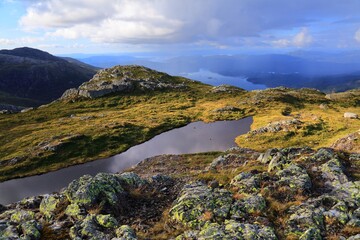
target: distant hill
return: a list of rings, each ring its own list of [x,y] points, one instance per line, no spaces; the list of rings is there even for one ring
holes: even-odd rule
[[[89,58],[83,58],[82,61],[96,66],[109,67],[119,64],[135,64],[144,66],[173,75],[192,76],[188,73],[195,73],[204,70],[226,77],[241,78],[247,78],[249,82],[273,87],[283,86],[296,88],[311,87],[327,92],[332,91],[345,91],[351,89],[360,87],[360,73],[359,75],[360,52],[348,52],[335,54],[299,51],[287,54],[267,54],[255,55],[243,54],[231,55],[181,56],[164,60],[160,62],[147,59],[138,58],[123,56],[96,56]],[[241,81],[232,83],[238,87],[245,88]],[[195,80],[204,80],[195,78]]]
[[[96,68],[73,59],[56,57],[46,52],[39,50],[25,47],[11,50],[0,50],[0,90],[15,98],[24,98],[43,103],[49,102],[60,97],[65,90],[70,88],[77,87],[84,82],[89,80],[96,72]]]

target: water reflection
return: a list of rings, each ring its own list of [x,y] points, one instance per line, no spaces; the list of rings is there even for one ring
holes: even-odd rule
[[[94,175],[99,172],[118,172],[134,165],[146,158],[157,155],[166,154],[178,154],[225,150],[235,145],[234,138],[239,135],[248,132],[253,119],[249,117],[244,119],[235,121],[221,121],[207,124],[202,122],[198,122],[192,123],[184,127],[172,130],[161,134],[144,143],[138,145],[131,148],[125,152],[106,159],[99,160],[84,164],[78,165],[41,175],[7,181],[0,184],[0,204],[6,204],[23,199],[24,197],[42,194],[57,191],[66,186],[73,180],[83,175],[88,174]]]

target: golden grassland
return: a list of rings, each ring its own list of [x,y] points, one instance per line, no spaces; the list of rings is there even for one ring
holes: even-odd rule
[[[254,123],[252,128],[256,128],[276,120],[293,118],[297,114],[307,127],[293,133],[282,132],[249,138],[245,136],[241,136],[236,139],[237,145],[263,150],[269,147],[284,147],[292,145],[306,145],[312,147],[326,146],[336,139],[350,133],[360,129],[360,120],[344,120],[342,112],[349,111],[359,113],[359,91],[354,91],[348,96],[333,95],[333,100],[326,99],[324,94],[313,90],[270,89],[270,90],[249,92],[240,91],[213,93],[210,86],[196,82],[188,81],[188,89],[145,92],[136,92],[128,94],[115,94],[96,99],[71,102],[58,101],[47,106],[24,113],[5,115],[0,115],[0,181],[48,172],[72,165],[107,157],[124,151],[130,147],[145,141],[162,132],[199,120],[207,121],[239,119],[248,116],[254,116]],[[237,111],[213,111],[226,106],[235,106]],[[291,108],[291,116],[283,116],[282,111],[287,107]],[[327,103],[328,109],[323,110],[318,107],[322,103]],[[44,150],[44,146],[55,147],[51,150]],[[16,158],[17,160],[10,163],[10,160]],[[176,81],[187,81],[181,78]]]

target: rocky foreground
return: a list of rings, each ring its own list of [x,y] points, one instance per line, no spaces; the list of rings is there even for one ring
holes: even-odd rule
[[[129,172],[117,174],[100,173],[94,177],[86,176],[74,181],[59,193],[28,198],[16,203],[0,207],[0,239],[161,239],[334,239],[360,239],[360,181],[358,181],[360,154],[350,154],[325,148],[316,151],[309,148],[270,149],[264,153],[259,153],[249,149],[233,148],[225,152],[208,164],[205,169],[193,168],[186,168],[181,156],[164,155],[145,160]],[[214,178],[236,172],[230,181],[221,184]],[[176,167],[169,168],[169,163]]]

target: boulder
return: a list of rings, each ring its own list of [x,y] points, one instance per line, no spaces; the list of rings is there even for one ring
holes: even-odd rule
[[[233,178],[230,184],[236,188],[238,192],[251,193],[258,193],[260,189],[260,177],[251,173],[245,172],[243,172]]]
[[[122,208],[124,204],[123,200],[126,195],[126,193],[121,185],[119,177],[113,174],[99,173],[94,177],[89,176],[91,175],[86,175],[77,180],[75,180],[65,189],[64,193],[70,202],[78,204],[88,209],[98,204],[109,207],[110,209],[117,210],[121,210],[118,208]]]
[[[117,236],[116,240],[118,239],[121,240],[137,240],[137,239],[136,235],[134,231],[130,226],[126,225],[123,225],[116,229],[116,236]],[[115,240],[114,238],[113,240]]]
[[[358,119],[358,115],[354,113],[350,112],[346,112],[345,114],[344,112],[344,118],[354,119]]]

